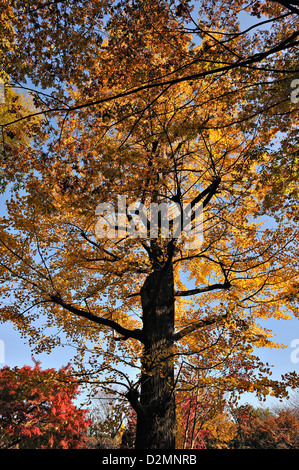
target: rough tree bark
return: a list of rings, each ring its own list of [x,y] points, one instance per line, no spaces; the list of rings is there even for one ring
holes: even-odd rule
[[[158,250],[156,250],[154,268],[146,279],[141,291],[141,297],[143,312],[143,348],[142,371],[140,395],[132,393],[128,397],[137,414],[137,423],[135,449],[175,449],[175,425],[176,421],[175,412],[174,379],[173,349],[174,339],[174,287],[172,257],[172,249],[168,248],[167,259],[160,264]]]
[[[173,258],[175,247],[175,239],[156,240],[152,239],[148,253],[152,263],[152,271],[147,277],[140,292],[142,306],[143,324],[141,335],[143,347],[141,386],[140,393],[132,390],[126,396],[137,414],[137,423],[135,449],[175,449],[175,435],[176,425],[174,363],[173,351],[175,341],[201,326],[202,321],[192,325],[175,334],[175,296],[202,292],[200,288],[186,292],[174,292]],[[217,178],[193,200],[194,204],[203,199],[203,208],[207,205],[215,193],[220,183],[220,178]],[[228,283],[209,286],[206,290],[229,288]]]

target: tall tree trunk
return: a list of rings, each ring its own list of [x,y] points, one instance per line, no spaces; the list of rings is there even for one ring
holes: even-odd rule
[[[175,414],[173,343],[174,325],[174,287],[172,262],[168,259],[163,268],[154,270],[147,278],[141,291],[141,296],[143,312],[143,325],[144,351],[142,365],[142,378],[140,398],[140,406],[137,412],[137,426],[135,448],[140,449],[175,449],[175,427],[176,423]]]

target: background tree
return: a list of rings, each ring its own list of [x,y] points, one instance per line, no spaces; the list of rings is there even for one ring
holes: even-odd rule
[[[236,409],[233,414],[237,427],[237,433],[232,442],[233,448],[269,449],[298,449],[299,424],[297,417],[289,410],[280,410],[276,415],[269,410],[255,409],[250,405],[243,405]]]
[[[218,418],[223,410],[223,396],[221,400],[217,400],[210,394],[208,390],[205,391],[198,389],[196,391],[187,395],[183,393],[177,393],[177,444],[179,448],[188,449],[202,449],[207,447],[207,441],[214,431],[212,423],[217,415]]]
[[[49,95],[33,93],[37,114],[49,117],[37,133],[36,142],[42,142],[42,149],[27,151],[25,195],[16,195],[8,204],[9,212],[0,225],[2,293],[5,302],[0,315],[31,336],[31,345],[38,343],[37,351],[53,347],[50,327],[63,332],[78,345],[78,361],[89,355],[92,378],[105,389],[122,382],[125,390],[123,394],[137,413],[136,448],[173,448],[175,444],[175,389],[188,386],[190,390],[212,383],[221,390],[254,391],[262,397],[269,393],[285,396],[287,385],[296,385],[296,373],[279,382],[270,379],[268,368],[253,353],[253,347],[273,346],[270,332],[258,325],[259,318],[288,318],[289,300],[295,289],[298,270],[296,246],[297,228],[293,219],[288,226],[283,224],[283,213],[276,224],[262,231],[256,217],[262,210],[271,181],[265,185],[265,174],[273,175],[273,142],[282,132],[288,157],[293,153],[296,137],[292,127],[297,107],[285,94],[295,70],[297,39],[297,9],[292,4],[289,9],[277,2],[196,2],[196,15],[191,17],[191,3],[153,0],[112,3],[94,1],[86,5],[80,2],[20,3],[6,11],[2,0],[3,23],[13,25],[14,48],[4,52],[3,66],[15,85],[29,76],[34,85],[54,88]],[[116,224],[120,229],[125,221],[132,229],[118,238],[96,236],[97,215],[95,211],[99,203],[108,203],[116,208],[120,196],[126,196],[128,204],[145,205],[176,202],[181,210],[184,204],[202,204],[204,215],[202,246],[190,249],[185,234],[151,237],[145,217],[145,238],[133,224],[141,217],[138,208],[118,211]],[[250,381],[225,373],[236,361],[254,372]],[[264,18],[256,25],[244,28],[240,23],[240,13]],[[33,323],[41,312],[47,316],[42,329]],[[26,120],[21,117],[3,125],[3,130]],[[90,381],[86,367],[80,371]],[[108,14],[109,21],[104,25],[104,14]],[[293,312],[297,316],[295,297]]]
[[[121,444],[120,446],[121,448],[134,449],[136,437],[137,417],[137,415],[135,411],[131,408],[127,421],[126,427],[122,436]]]
[[[71,370],[67,367],[58,370],[50,369],[42,370],[37,362],[34,367],[27,366],[10,368],[6,366],[0,370],[0,414],[1,418],[0,431],[0,448],[7,448],[31,449],[38,448],[60,448],[64,449],[73,448],[81,448],[85,446],[87,430],[90,422],[86,417],[87,410],[79,409],[73,402],[79,393],[78,384],[71,374]]]
[[[295,414],[298,419],[299,419],[299,392],[298,390],[294,390],[290,395],[289,401],[282,407],[278,407],[278,409],[272,407],[274,414],[276,411],[276,413],[280,411],[282,409],[280,408],[288,410]]]
[[[102,394],[94,399],[95,403],[91,408],[88,415],[91,423],[88,429],[88,440],[86,446],[89,448],[101,448],[106,449],[119,448],[122,441],[122,437],[125,430],[125,416],[123,410],[117,403],[115,397]]]

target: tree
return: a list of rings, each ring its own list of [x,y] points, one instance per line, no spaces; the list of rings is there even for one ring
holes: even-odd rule
[[[218,397],[209,390],[202,390],[198,389],[190,393],[186,393],[181,391],[176,394],[176,445],[178,449],[196,449],[219,448],[228,448],[231,444],[236,433],[236,425],[231,418],[229,411],[230,408],[228,398],[223,396]],[[134,448],[137,423],[137,414],[132,408],[128,418],[126,427],[122,437],[122,441],[121,448]]]
[[[227,448],[236,433],[236,424],[231,420],[230,413],[230,409],[235,403],[235,395],[238,394],[240,383],[243,389],[247,388],[249,384],[255,381],[254,376],[254,371],[246,366],[244,360],[231,357],[229,361],[226,361],[227,369],[223,371],[225,373],[217,380],[211,373],[211,368],[208,369],[208,373],[202,371],[201,376],[206,375],[206,387],[202,381],[202,388],[192,388],[197,381],[189,377],[185,384],[185,389],[176,393],[177,417],[177,445],[181,448]],[[187,383],[191,383],[191,387],[186,387]]]
[[[32,91],[38,111],[31,116],[45,115],[48,119],[38,131],[36,142],[43,142],[40,151],[28,149],[24,195],[15,195],[9,203],[9,212],[0,225],[2,294],[6,302],[0,314],[30,336],[37,351],[54,346],[53,338],[33,323],[39,314],[46,314],[45,328],[56,327],[78,344],[78,361],[89,353],[90,371],[81,369],[82,375],[107,389],[122,383],[125,388],[123,395],[137,413],[136,448],[175,448],[175,394],[177,389],[193,390],[212,384],[218,390],[255,391],[261,398],[266,395],[285,396],[287,386],[297,384],[296,373],[276,381],[270,379],[270,369],[253,354],[253,347],[273,346],[270,332],[258,325],[259,318],[286,318],[298,276],[296,223],[283,224],[283,212],[275,225],[262,231],[257,217],[267,206],[267,192],[273,181],[264,182],[266,173],[273,175],[273,142],[281,133],[288,144],[281,147],[290,159],[297,139],[291,124],[296,118],[296,105],[284,96],[296,72],[297,7],[285,2],[195,1],[196,15],[191,17],[192,7],[188,1],[76,2],[33,2],[29,9],[26,2],[18,2],[18,9],[2,0],[4,23],[14,26],[14,48],[5,52],[3,66],[15,85],[28,76],[34,84],[55,89],[42,94]],[[236,363],[254,371],[250,381],[227,372]],[[241,12],[263,20],[244,29],[239,21]],[[203,210],[203,243],[198,245],[200,224],[195,211]],[[3,125],[3,130],[26,120],[22,117]],[[291,303],[296,316],[297,295]],[[109,230],[103,218],[108,209]],[[272,208],[280,205],[273,195]]]
[[[128,418],[126,427],[122,436],[121,445],[120,447],[126,449],[134,449],[136,437],[137,417],[136,412],[131,408]]]
[[[299,425],[297,417],[289,410],[281,410],[276,415],[269,411],[261,409],[255,409],[249,405],[243,405],[234,411],[233,415],[236,421],[238,428],[237,436],[233,441],[233,448],[275,449],[294,449],[298,448]]]
[[[198,389],[191,394],[177,393],[177,442],[178,448],[189,449],[227,448],[235,435],[236,427],[230,418],[228,411],[228,398],[224,396],[218,396],[207,389],[203,391]]]
[[[196,391],[184,397],[183,393],[177,395],[177,421],[178,425],[177,436],[177,444],[179,448],[188,449],[201,449],[207,447],[207,441],[211,433],[207,428],[215,416],[220,414],[220,410],[223,405],[216,402],[214,397],[197,389]]]
[[[289,399],[288,405],[286,405],[277,409],[274,408],[273,411],[274,413],[278,413],[283,410],[289,411],[292,412],[299,420],[299,392],[298,390],[294,390]]]
[[[34,367],[27,366],[10,368],[6,366],[0,370],[0,413],[1,417],[0,432],[0,448],[17,448],[22,449],[27,448],[60,448],[64,449],[71,448],[82,448],[85,444],[87,431],[90,421],[86,419],[86,410],[78,409],[72,401],[78,396],[78,384],[72,376],[69,367],[62,367],[57,371],[53,369],[41,369],[37,362]]]
[[[115,404],[115,397],[104,395],[100,395],[95,399],[96,403],[90,410],[88,415],[91,422],[88,431],[88,437],[87,448],[110,448],[108,449],[119,448],[121,443],[123,434],[125,430],[125,426],[124,421],[125,417],[121,408]]]

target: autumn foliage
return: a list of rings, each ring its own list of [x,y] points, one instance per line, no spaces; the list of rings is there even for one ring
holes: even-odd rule
[[[235,424],[235,435],[230,447],[237,448],[272,449],[299,449],[299,424],[298,415],[293,410],[287,409],[282,409],[276,414],[272,413],[268,410],[256,409],[252,406],[247,404],[239,407],[232,413]]]
[[[260,348],[277,348],[265,320],[298,318],[298,130],[298,104],[290,100],[291,83],[298,75],[298,9],[295,3],[281,1],[209,0],[107,0],[21,1],[0,0],[1,75],[7,89],[30,92],[32,109],[23,109],[13,95],[1,107],[1,143],[0,156],[2,188],[14,187],[7,193],[6,210],[0,220],[0,320],[11,322],[27,339],[36,352],[52,350],[64,336],[78,348],[74,362],[84,380],[109,392],[117,386],[124,402],[129,403],[137,415],[136,448],[173,449],[175,445],[176,414],[175,391],[219,390],[219,394],[251,392],[262,398],[268,395],[285,398],[289,387],[298,387],[299,379],[295,371],[274,381],[270,368],[254,353]],[[164,234],[156,222],[154,237],[150,229],[151,208],[163,203],[169,210],[175,203],[180,215],[167,217],[172,229],[184,218],[183,207],[202,208],[202,244],[191,247],[185,231]],[[203,428],[195,427],[192,436],[189,429],[184,443],[189,446],[203,438]],[[108,231],[98,234],[109,208],[115,237]],[[191,399],[182,416],[194,416],[202,405]],[[250,378],[231,373],[232,368],[253,371]]]
[[[90,423],[86,416],[86,410],[78,409],[73,402],[79,393],[78,384],[72,376],[69,367],[63,367],[58,370],[52,369],[42,370],[37,362],[34,367],[27,366],[10,368],[6,366],[0,370],[0,448],[18,448],[22,449],[35,448],[59,448],[64,449],[84,447],[86,440],[86,432]]]
[[[223,396],[217,399],[212,395],[205,391],[199,389],[186,396],[182,393],[177,395],[177,433],[176,440],[178,448],[185,449],[205,449],[209,447],[222,448],[227,448],[235,433],[235,427],[229,417],[228,408]]]
[[[215,408],[212,403],[208,403],[207,396],[200,404],[197,394],[193,394],[179,403],[177,407],[178,416],[176,434],[176,440],[178,449],[255,449],[299,449],[299,425],[298,410],[284,405],[278,410],[266,408],[256,408],[248,404],[233,406],[224,401],[222,410]],[[121,448],[133,448],[136,430],[136,414],[133,409],[129,416],[126,429],[123,435]]]

